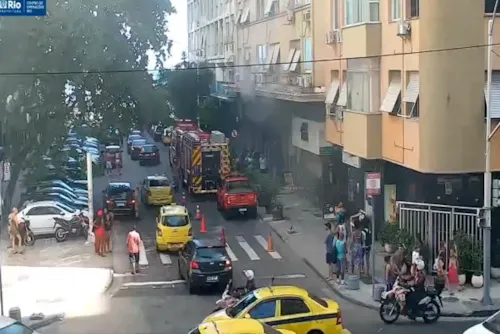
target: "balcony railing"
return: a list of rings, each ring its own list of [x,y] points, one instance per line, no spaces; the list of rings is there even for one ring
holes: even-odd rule
[[[221,99],[226,100],[232,100],[237,98],[238,97],[238,93],[236,89],[236,85],[234,83],[230,82],[217,82],[213,84],[212,84],[210,88],[211,88],[211,96]]]
[[[256,95],[298,102],[320,102],[325,100],[325,93],[318,88],[313,86],[311,74],[290,73],[284,74],[268,74],[254,73],[255,91]]]

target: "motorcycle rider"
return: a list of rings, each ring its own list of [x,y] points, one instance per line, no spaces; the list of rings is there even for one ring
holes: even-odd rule
[[[255,290],[257,288],[255,282],[255,276],[253,270],[243,270],[243,273],[246,278],[246,282],[245,286],[241,287],[234,288],[233,291],[238,293],[239,297],[238,298],[250,292]]]
[[[410,290],[406,296],[406,301],[408,313],[408,318],[414,321],[417,314],[417,310],[418,304],[425,296],[425,285],[426,277],[424,269],[425,269],[425,262],[420,258],[415,260],[415,270],[414,275],[406,282],[410,286]]]

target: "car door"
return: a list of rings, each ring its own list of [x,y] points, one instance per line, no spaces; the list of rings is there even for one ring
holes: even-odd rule
[[[143,202],[147,203],[146,202],[148,201],[146,201],[148,197],[149,185],[149,181],[150,180],[146,179],[142,181],[142,194]]]
[[[279,299],[279,320],[272,326],[276,328],[289,330],[298,333],[307,333],[313,328],[316,321],[307,319],[312,315],[310,309],[302,298],[298,297],[287,297]]]
[[[265,323],[272,323],[276,320],[277,310],[277,300],[273,299],[269,300],[264,300],[256,304],[250,308],[244,316],[246,318],[253,318]]]
[[[62,210],[54,206],[46,206],[44,208],[43,223],[42,223],[44,227],[43,227],[47,234],[51,234],[55,232],[55,222],[54,218],[56,217],[64,219],[68,219],[65,212]]]
[[[29,208],[22,211],[21,212],[22,219],[27,220],[30,222],[30,227],[32,231],[35,235],[39,235],[42,234],[43,228],[43,224],[42,220],[43,214],[44,212],[43,207],[36,207],[32,208]]]

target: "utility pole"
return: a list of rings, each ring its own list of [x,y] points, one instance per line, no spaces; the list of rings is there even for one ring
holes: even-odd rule
[[[485,224],[483,234],[483,274],[484,278],[483,297],[482,304],[489,305],[493,305],[490,294],[491,268],[491,227],[492,185],[491,162],[491,139],[500,127],[500,123],[491,131],[491,97],[492,75],[492,63],[494,24],[499,0],[496,0],[491,18],[488,23],[488,35],[487,58],[487,86],[486,99],[487,103],[486,108],[486,126],[485,145],[486,143],[485,158],[484,189],[484,198]]]
[[[93,167],[91,155],[88,151],[86,157],[87,172],[88,192],[89,223],[89,230],[88,237],[86,243],[87,244],[93,243],[92,242],[93,238],[92,240],[93,234],[92,236],[93,226],[94,217],[93,198]]]

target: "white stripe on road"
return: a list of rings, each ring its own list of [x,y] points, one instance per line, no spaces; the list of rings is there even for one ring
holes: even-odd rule
[[[267,250],[268,246],[268,243],[266,239],[261,235],[255,235],[254,237],[263,248]],[[275,251],[271,251],[273,252],[268,252],[272,258],[273,257],[275,259],[282,259],[281,255],[277,252]]]
[[[226,250],[232,262],[238,261],[238,259],[232,250],[227,244],[226,246]]]
[[[172,281],[160,281],[154,282],[156,281],[144,282],[128,282],[123,284],[122,286],[125,287],[144,286],[150,286],[169,285],[182,284],[186,282],[183,280],[174,280]]]
[[[144,266],[148,266],[149,264],[146,253],[145,247],[143,242],[140,243],[139,252],[139,265]]]
[[[169,255],[168,254],[160,253],[159,252],[160,261],[161,261],[163,265],[171,265],[172,263],[172,261]]]
[[[237,240],[239,244],[247,254],[251,260],[260,260],[260,258],[257,254],[246,241],[243,236],[236,236],[236,240]]]

